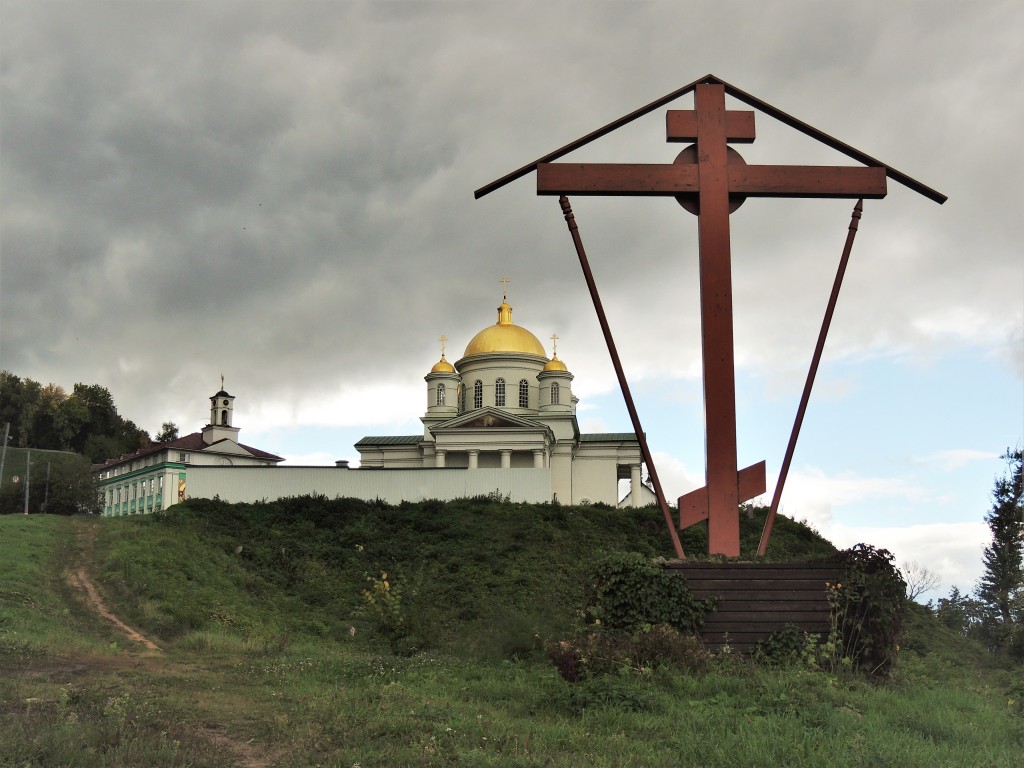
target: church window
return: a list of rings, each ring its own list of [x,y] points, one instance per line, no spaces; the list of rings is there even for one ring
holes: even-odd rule
[[[495,405],[499,407],[504,407],[506,403],[506,399],[505,380],[502,378],[497,378],[495,384]]]
[[[437,385],[436,396],[436,404],[440,406],[445,405],[446,391],[444,383],[440,383]]]
[[[522,379],[519,384],[519,408],[529,408],[529,385],[527,379]]]
[[[461,384],[458,385],[459,403],[459,412],[466,412],[466,392],[465,387]]]
[[[478,409],[482,407],[483,403],[483,386],[481,381],[477,380],[474,384],[473,397],[473,405],[474,409]]]
[[[552,382],[551,387],[551,404],[559,404],[560,397],[559,384],[556,382]]]
[[[227,410],[222,410],[221,415],[221,425],[226,426],[228,425],[228,414]]]

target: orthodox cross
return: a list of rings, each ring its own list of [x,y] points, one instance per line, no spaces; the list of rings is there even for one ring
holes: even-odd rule
[[[445,355],[445,344],[448,339],[446,335],[441,335],[438,340],[441,342],[441,355],[443,359]]]
[[[503,287],[503,301],[507,301],[507,287],[510,282],[510,280],[507,276],[503,276],[499,281]]]
[[[679,499],[681,524],[709,520],[709,554],[739,555],[739,504],[766,491],[764,461],[740,470],[737,465],[735,383],[729,215],[748,196],[882,198],[886,192],[885,168],[847,167],[748,166],[727,143],[754,141],[754,112],[726,110],[724,86],[705,82],[695,88],[695,110],[669,110],[667,121],[667,141],[696,142],[681,152],[672,165],[544,164],[538,165],[537,194],[582,195],[616,194],[673,196],[698,217],[699,261],[706,439],[706,486]]]
[[[557,334],[553,333],[550,337],[553,343],[553,358],[557,357],[557,341],[560,337]]]
[[[476,191],[478,198],[536,169],[538,195],[598,195],[671,196],[698,218],[698,232],[706,454],[706,485],[679,498],[680,528],[707,519],[709,524],[709,554],[739,556],[739,504],[765,492],[765,462],[739,469],[737,456],[734,353],[729,216],[748,197],[883,198],[887,176],[942,204],[946,197],[900,172],[823,133],[715,77],[710,74]],[[694,109],[667,111],[667,141],[692,143],[670,164],[594,164],[551,163],[556,159],[691,91],[694,95]],[[749,165],[728,144],[754,141],[754,112],[725,109],[726,93],[859,161],[866,166],[809,167],[805,166]]]

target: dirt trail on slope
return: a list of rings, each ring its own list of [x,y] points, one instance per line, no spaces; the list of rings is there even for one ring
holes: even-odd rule
[[[155,643],[127,624],[109,610],[88,574],[84,563],[69,564],[64,574],[69,584],[79,592],[84,603],[89,609],[103,618],[122,634],[134,642],[141,645],[152,651],[160,652],[161,650]],[[80,545],[75,559],[89,560],[95,546],[95,526],[78,526],[76,541]]]
[[[71,585],[82,593],[81,597],[89,609],[103,618],[121,633],[133,641],[144,646],[150,650],[160,652],[160,648],[152,641],[125,623],[108,609],[88,575],[85,566],[80,566],[76,569],[68,568],[65,574],[68,581]]]
[[[144,667],[151,671],[172,673],[174,666],[167,663],[162,650],[151,640],[124,622],[108,608],[89,574],[88,565],[94,561],[96,530],[94,521],[76,524],[75,537],[76,547],[65,570],[65,578],[87,608],[104,619],[123,635],[150,652],[134,657],[79,659],[80,663],[60,665],[37,670],[38,674],[46,675],[56,672],[77,674],[91,669]],[[231,735],[225,727],[194,723],[192,727],[194,734],[217,749],[231,754],[240,768],[270,768],[282,755],[282,749],[268,751],[250,739],[246,741]]]

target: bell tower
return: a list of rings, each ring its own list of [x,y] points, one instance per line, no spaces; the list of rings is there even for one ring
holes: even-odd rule
[[[224,388],[224,378],[222,374],[221,379],[221,389],[214,395],[210,397],[211,406],[209,423],[203,428],[202,435],[204,441],[208,446],[227,438],[237,443],[237,437],[240,429],[232,426],[234,396],[230,395]]]

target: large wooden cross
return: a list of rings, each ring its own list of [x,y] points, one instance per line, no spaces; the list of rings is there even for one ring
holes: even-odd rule
[[[735,385],[729,215],[748,197],[884,198],[886,191],[887,167],[830,167],[747,165],[735,150],[728,147],[729,142],[751,142],[755,139],[753,111],[726,110],[724,84],[704,82],[695,85],[693,110],[670,110],[667,114],[667,139],[671,142],[695,142],[680,153],[673,164],[607,164],[537,163],[537,193],[543,195],[596,195],[675,196],[680,204],[698,216],[699,261],[706,440],[706,486],[679,498],[680,527],[709,520],[709,554],[739,556],[739,504],[765,492],[765,462],[741,469],[737,466]]]

